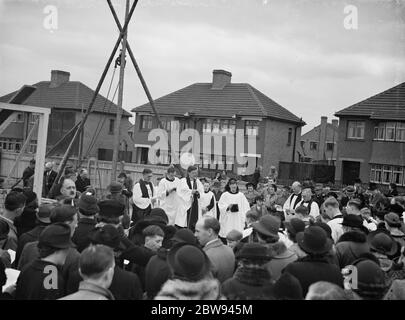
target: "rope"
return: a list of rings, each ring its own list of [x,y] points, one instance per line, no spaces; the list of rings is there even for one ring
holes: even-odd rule
[[[99,134],[105,122],[106,118],[104,118],[103,121],[98,123],[96,128],[95,131],[95,136],[94,134],[89,144],[89,146],[86,152],[84,157],[87,157],[91,150],[93,148]],[[106,110],[107,102],[109,97],[113,81],[114,81],[115,74],[117,65],[117,59],[115,65],[111,78],[106,98],[104,102],[103,111],[102,109],[103,114]],[[110,112],[110,111],[112,103],[111,101],[108,108],[108,112]],[[114,99],[118,86],[117,84],[117,87],[114,93],[113,99]]]

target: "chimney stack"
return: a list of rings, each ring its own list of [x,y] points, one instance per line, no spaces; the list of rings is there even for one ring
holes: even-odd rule
[[[338,120],[337,119],[333,119],[332,122],[332,124],[334,127],[338,127]]]
[[[230,72],[223,70],[213,70],[213,74],[212,89],[217,89],[221,90],[224,89],[225,86],[231,82],[231,79],[232,75]]]
[[[69,72],[58,70],[52,70],[51,73],[51,77],[50,88],[54,88],[58,87],[63,84],[69,82],[70,74]]]

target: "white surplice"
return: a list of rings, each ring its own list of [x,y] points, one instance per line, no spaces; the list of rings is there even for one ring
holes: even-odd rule
[[[234,229],[242,233],[245,227],[246,214],[250,207],[249,203],[244,194],[240,192],[235,194],[228,192],[224,192],[221,197],[218,203],[219,208],[220,212],[220,224],[221,226],[219,235],[225,238],[230,231]],[[232,212],[227,210],[230,204],[237,204],[239,208],[239,212]]]
[[[165,212],[168,218],[168,225],[174,225],[177,214],[183,205],[183,201],[179,196],[177,191],[179,188],[180,180],[176,176],[172,182],[166,178],[161,179],[158,186],[157,195],[160,202],[160,206]],[[176,191],[174,191],[167,195],[167,192],[173,189],[173,187],[177,189]]]
[[[215,196],[213,192],[211,191],[207,191],[209,192],[202,192],[204,193],[200,195],[200,202],[201,208],[205,208],[209,206],[211,202],[212,198],[213,200],[213,208],[205,213],[204,216],[205,217],[212,217],[216,218],[217,217],[216,204]]]
[[[182,205],[177,213],[175,220],[175,224],[180,227],[187,227],[187,211],[191,208],[193,196],[192,198],[192,189],[190,189],[187,183],[187,178],[181,178],[179,184],[178,190],[177,192],[179,196],[182,200]],[[204,193],[204,189],[203,185],[199,179],[196,178],[197,190],[200,194],[200,197]],[[202,217],[201,211],[200,198],[199,203],[198,220]],[[192,188],[194,183],[194,182],[190,180]]]

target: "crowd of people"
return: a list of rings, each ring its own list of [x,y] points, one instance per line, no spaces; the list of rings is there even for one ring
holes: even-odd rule
[[[372,182],[366,187],[359,179],[351,186],[336,190],[309,182],[295,182],[290,186],[280,186],[274,178],[258,178],[242,187],[242,181],[218,175],[213,179],[199,177],[198,167],[190,166],[185,177],[177,178],[175,167],[169,167],[165,176],[154,186],[152,170],[144,169],[141,179],[135,183],[123,172],[107,188],[107,194],[101,195],[92,187],[86,169],[67,168],[57,184],[52,162],[45,165],[43,197],[55,200],[38,204],[38,197],[30,187],[35,166],[34,162],[23,174],[24,188],[14,188],[7,194],[0,218],[0,277],[3,288],[1,299],[32,300],[48,299],[85,300],[140,299],[171,300],[246,300],[257,299],[280,300],[342,300],[381,299],[396,300],[405,299],[405,228],[404,221],[405,199],[393,185],[386,195]],[[20,271],[16,283],[6,286],[8,268]]]

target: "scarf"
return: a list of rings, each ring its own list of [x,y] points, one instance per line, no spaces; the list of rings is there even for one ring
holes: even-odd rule
[[[191,207],[188,211],[188,224],[187,222],[188,227],[192,230],[194,230],[196,224],[198,219],[198,198],[201,196],[197,193],[194,193],[192,202]],[[192,186],[190,177],[187,177],[186,179],[188,187],[192,190],[196,190],[197,188],[197,179],[194,180]]]
[[[139,182],[141,191],[142,193],[142,198],[149,198],[149,194],[146,186],[147,184],[149,185],[151,190],[152,196],[154,195],[154,191],[152,183],[148,182],[145,182],[145,181],[141,179]]]

